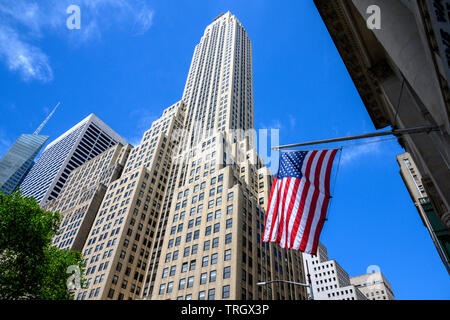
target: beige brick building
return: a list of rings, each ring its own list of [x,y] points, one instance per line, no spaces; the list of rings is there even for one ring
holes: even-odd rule
[[[82,250],[87,237],[105,194],[107,186],[112,182],[119,178],[132,147],[131,145],[124,146],[119,143],[72,171],[68,178],[58,198],[48,203],[44,208],[49,211],[58,211],[62,216],[62,220],[58,235],[53,238],[53,245],[63,249]]]
[[[351,284],[358,288],[361,292],[369,300],[396,300],[391,286],[384,276],[380,271],[370,273],[350,278]]]
[[[182,99],[164,111],[162,117],[154,122],[149,130],[145,132],[140,144],[130,150],[121,175],[105,185],[100,205],[92,199],[99,211],[92,215],[91,228],[82,249],[86,264],[87,285],[76,291],[76,299],[256,299],[307,299],[305,287],[277,282],[260,287],[257,282],[272,280],[286,280],[305,283],[301,252],[282,250],[276,245],[261,242],[267,204],[273,176],[256,152],[253,113],[253,88],[251,43],[245,30],[235,16],[228,12],[219,16],[208,26],[195,50]],[[67,183],[68,193],[52,208],[62,208],[76,199],[76,183],[85,173],[77,175]],[[95,158],[80,170],[88,173]],[[82,183],[91,186],[87,180]],[[93,181],[99,179],[92,175]]]

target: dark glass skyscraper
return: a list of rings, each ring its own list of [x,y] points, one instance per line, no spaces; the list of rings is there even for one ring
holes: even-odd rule
[[[39,133],[54,113],[60,104],[59,102],[52,111],[33,134],[22,134],[7,152],[0,160],[0,191],[7,193],[14,191],[24,180],[26,176],[30,171],[34,164],[34,160],[50,136],[39,135]]]
[[[22,182],[29,171],[34,164],[34,159],[50,136],[48,136],[33,134],[22,134],[14,143],[4,156],[0,159],[0,191],[7,193],[14,191]]]

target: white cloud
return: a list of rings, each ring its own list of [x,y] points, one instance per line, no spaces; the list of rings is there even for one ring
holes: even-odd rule
[[[53,76],[48,55],[39,48],[37,43],[46,36],[53,35],[67,39],[70,43],[81,44],[91,40],[101,39],[103,33],[120,30],[137,35],[145,33],[152,26],[154,13],[146,0],[42,0],[10,0],[0,2],[0,59],[7,65],[10,70],[18,72],[26,82],[33,79],[43,81],[52,80]],[[80,6],[81,15],[81,30],[67,30],[66,21],[69,16],[66,12],[67,7],[72,4]]]
[[[381,153],[381,143],[374,143],[364,144],[352,146],[344,147],[341,160],[341,165],[347,165],[352,163],[360,159],[360,158]]]
[[[39,48],[21,40],[18,34],[14,30],[3,25],[0,25],[0,57],[11,71],[18,71],[26,82],[31,79],[36,79],[45,82],[53,79],[53,73],[48,61],[48,57]]]

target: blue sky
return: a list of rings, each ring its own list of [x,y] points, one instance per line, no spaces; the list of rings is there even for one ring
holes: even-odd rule
[[[33,133],[56,102],[61,101],[61,106],[42,132],[54,139],[89,114],[94,113],[132,143],[138,143],[142,134],[161,113],[163,109],[180,100],[194,49],[207,25],[218,15],[229,10],[243,23],[253,43],[253,61],[256,128],[280,128],[280,143],[285,144],[375,131],[363,104],[330,37],[311,0],[292,1],[232,0],[206,1],[162,0],[158,1],[92,0],[0,0],[0,157],[21,133]],[[338,261],[351,276],[363,274],[370,265],[378,265],[391,284],[397,299],[450,299],[450,279],[399,175],[395,156],[403,151],[395,140],[344,149],[333,201],[321,239],[328,249],[330,258]],[[66,7],[77,3],[81,9],[81,30],[66,29]]]

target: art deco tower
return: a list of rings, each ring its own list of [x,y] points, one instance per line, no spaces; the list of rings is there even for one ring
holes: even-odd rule
[[[250,130],[254,128],[253,107],[252,49],[251,42],[246,31],[236,17],[229,12],[219,16],[206,29],[203,36],[195,49],[182,99],[186,103],[187,111],[185,127],[191,133],[185,137],[190,146],[197,144],[200,140],[212,136],[213,130],[220,131],[226,131],[232,129]],[[253,139],[249,145],[253,148]]]
[[[307,297],[303,288],[276,284],[264,287],[258,286],[256,282],[280,279],[304,282],[301,254],[297,252],[289,252],[261,242],[267,203],[273,177],[256,152],[254,132],[252,54],[251,42],[245,29],[235,16],[228,12],[217,17],[206,29],[203,36],[195,49],[183,95],[186,111],[183,136],[175,166],[172,171],[173,186],[167,200],[168,212],[163,214],[165,227],[161,232],[164,236],[162,246],[154,253],[159,262],[156,267],[151,264],[147,275],[150,279],[149,287],[143,291],[152,299],[301,299]]]
[[[182,99],[165,110],[161,118],[155,121],[144,135],[140,144],[132,149],[120,178],[109,184],[83,249],[86,265],[88,286],[77,291],[76,299],[303,299],[307,298],[305,288],[280,282],[258,287],[257,282],[277,279],[304,282],[302,257],[299,252],[282,250],[277,246],[261,242],[266,208],[273,177],[256,152],[254,133],[252,67],[251,43],[245,30],[235,16],[228,12],[217,17],[206,29],[194,53]]]

